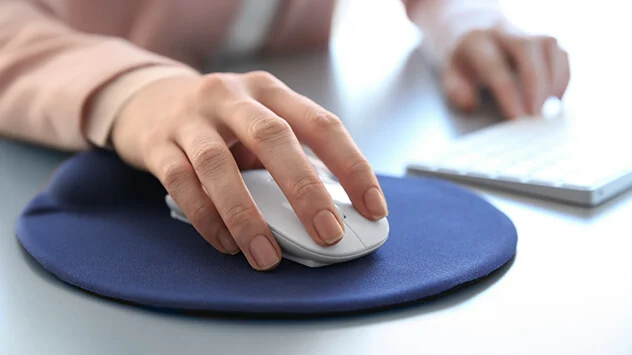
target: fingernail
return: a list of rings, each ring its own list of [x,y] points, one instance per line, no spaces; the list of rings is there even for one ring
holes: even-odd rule
[[[372,215],[374,219],[378,220],[384,218],[388,215],[388,211],[387,207],[386,202],[383,196],[376,187],[372,187],[368,190],[367,190],[364,196],[364,202],[366,207]]]
[[[222,247],[224,248],[226,252],[232,255],[236,255],[240,250],[238,246],[232,237],[230,233],[226,228],[222,228],[218,233],[218,238]]]
[[[259,235],[252,240],[249,247],[252,255],[256,262],[258,267],[262,270],[267,270],[275,266],[280,262],[280,258],[276,250],[268,239],[268,238],[262,235]]]
[[[333,213],[327,210],[323,210],[318,213],[314,218],[313,222],[316,230],[321,240],[325,243],[330,245],[335,243],[342,239],[344,234],[344,231],[338,221],[335,217]]]

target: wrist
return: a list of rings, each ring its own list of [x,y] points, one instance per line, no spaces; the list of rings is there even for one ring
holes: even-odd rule
[[[426,8],[420,6],[408,15],[423,33],[422,49],[431,57],[433,64],[443,64],[448,62],[454,50],[465,35],[475,30],[502,29],[515,28],[502,12],[498,2],[490,0],[477,2],[447,1],[437,1],[431,2],[435,8]]]
[[[146,168],[142,154],[143,147],[147,146],[152,130],[167,118],[189,109],[191,105],[193,88],[198,85],[200,76],[182,75],[157,80],[145,86],[131,97],[122,108],[112,124],[111,141],[113,150],[131,165],[137,168],[145,170]]]
[[[183,66],[167,65],[150,65],[130,70],[121,74],[103,86],[94,94],[89,103],[87,108],[85,120],[85,132],[87,140],[98,147],[107,148],[111,148],[111,132],[114,122],[128,102],[133,96],[145,87],[156,81],[166,78],[177,76],[192,76],[197,75],[193,70]]]

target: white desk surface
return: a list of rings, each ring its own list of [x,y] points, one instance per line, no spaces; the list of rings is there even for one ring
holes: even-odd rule
[[[513,219],[519,233],[517,256],[511,265],[492,277],[433,301],[390,311],[359,316],[316,320],[247,320],[194,317],[148,311],[94,297],[67,286],[46,273],[22,251],[13,235],[13,224],[24,205],[40,190],[52,170],[66,155],[26,145],[0,140],[0,354],[230,354],[632,354],[632,207],[632,191],[595,209],[579,208],[491,191],[476,189]],[[406,162],[425,146],[439,143],[494,123],[496,115],[491,109],[466,118],[447,109],[425,60],[405,40],[392,44],[385,40],[377,44],[392,47],[376,56],[375,43],[340,40],[330,55],[232,64],[231,70],[267,69],[342,117],[358,143],[379,173],[403,175]],[[569,98],[577,111],[598,122],[619,113],[619,121],[628,120],[615,105],[625,108],[625,102],[606,98],[623,97],[631,78],[622,56],[616,57],[621,69],[600,63],[598,54],[592,59],[579,54]],[[594,30],[578,25],[567,38],[595,38]],[[612,56],[612,49],[599,42],[599,50]],[[577,52],[588,55],[590,49],[580,45]],[[609,91],[595,90],[610,82]],[[622,147],[621,154],[629,154],[631,147]],[[579,22],[566,21],[568,27]]]

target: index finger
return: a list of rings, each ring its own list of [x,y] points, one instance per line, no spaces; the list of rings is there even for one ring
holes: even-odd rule
[[[511,56],[516,63],[527,104],[531,107],[529,109],[532,114],[538,114],[547,98],[548,91],[547,68],[545,64],[545,56],[544,49],[539,40],[535,39],[530,39],[503,33],[499,33],[497,36],[500,44],[504,47],[506,52]]]
[[[329,193],[309,162],[297,139],[288,123],[261,104],[250,99],[221,104],[218,111],[224,122],[250,151],[254,152],[262,163],[270,173],[287,198],[294,211],[314,241],[323,246],[332,245],[340,241],[344,235],[344,225]]]
[[[337,178],[347,193],[354,206],[364,217],[374,220],[382,219],[388,215],[388,208],[381,188],[377,178],[370,164],[361,152],[340,120],[334,115],[311,100],[295,92],[283,85],[260,92],[259,97],[262,103],[288,121],[299,139],[307,144]]]
[[[507,116],[513,118],[519,117],[524,114],[521,102],[521,96],[511,71],[503,53],[492,38],[485,36],[481,36],[475,41],[471,41],[459,53],[467,63],[475,72],[477,76],[491,91],[497,101],[503,113]]]
[[[281,258],[281,251],[273,236],[271,231],[248,191],[242,178],[239,169],[223,139],[213,127],[205,122],[201,122],[195,125],[191,124],[184,126],[174,134],[176,143],[180,146],[187,156],[205,191],[199,198],[208,194],[231,235],[252,266],[259,270],[268,270],[277,266]]]

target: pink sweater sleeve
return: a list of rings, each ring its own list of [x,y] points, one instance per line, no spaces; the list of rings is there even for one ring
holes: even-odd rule
[[[178,75],[198,75],[194,70],[182,64],[139,48],[122,39],[87,34],[75,31],[59,21],[49,16],[35,5],[25,1],[0,0],[0,135],[70,151],[85,149],[92,145],[105,146],[111,124],[117,112],[130,97],[143,86],[161,78]]]
[[[498,0],[403,0],[409,17],[421,30],[423,34],[423,46],[439,64],[445,61],[463,34],[471,30],[499,26],[507,26],[508,22],[503,14]]]

